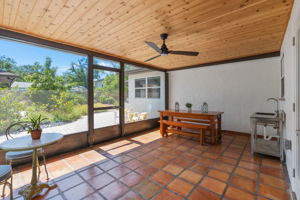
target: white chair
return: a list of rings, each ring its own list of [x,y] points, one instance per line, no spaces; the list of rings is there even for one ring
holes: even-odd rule
[[[12,182],[13,184],[12,170],[11,165],[0,165],[0,184],[5,186],[3,186],[2,196],[4,199],[5,193],[5,189],[8,184],[10,191],[10,200],[13,200],[13,191]],[[10,179],[10,183],[9,181]]]

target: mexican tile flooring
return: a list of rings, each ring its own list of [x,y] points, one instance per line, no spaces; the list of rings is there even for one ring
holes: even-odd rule
[[[290,199],[288,191],[289,184],[286,177],[283,166],[278,159],[251,154],[249,137],[242,135],[224,134],[221,144],[201,146],[198,141],[180,136],[172,135],[167,138],[161,138],[158,130],[144,133],[98,145],[90,148],[82,149],[54,157],[48,159],[48,170],[51,178],[49,182],[56,183],[58,187],[50,191],[45,191],[34,199],[69,200],[83,199],[88,200],[116,199],[127,200],[151,199],[156,200],[178,200],[182,199],[199,200],[230,199],[235,200],[285,200]],[[24,185],[30,182],[31,173],[30,165],[14,168],[14,199],[23,199],[17,193]],[[45,182],[45,174],[43,170],[41,179]]]

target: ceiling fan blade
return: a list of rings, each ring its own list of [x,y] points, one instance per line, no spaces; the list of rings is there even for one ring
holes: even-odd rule
[[[200,53],[198,52],[184,51],[169,51],[170,54],[182,55],[191,56],[196,56]]]
[[[161,49],[155,44],[152,42],[145,41],[145,43],[156,51],[160,54],[161,53]]]
[[[144,61],[145,62],[151,61],[152,60],[161,56],[162,55],[157,55],[157,56],[150,58]]]

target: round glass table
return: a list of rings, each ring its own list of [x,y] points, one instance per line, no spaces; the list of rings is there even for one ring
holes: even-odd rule
[[[45,188],[50,189],[57,187],[57,185],[50,185],[46,183],[38,183],[37,176],[37,167],[38,153],[38,149],[55,143],[61,141],[64,136],[63,134],[57,133],[43,133],[40,139],[36,140],[32,140],[31,136],[29,135],[16,138],[8,140],[0,144],[0,149],[4,150],[5,151],[18,151],[31,150],[33,151],[32,160],[32,173],[31,184],[27,186],[23,189],[19,191],[19,194],[23,196],[26,199],[31,199],[38,194]]]

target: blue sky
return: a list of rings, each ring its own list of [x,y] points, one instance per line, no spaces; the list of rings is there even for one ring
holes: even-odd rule
[[[74,54],[42,47],[27,44],[8,40],[2,39],[0,37],[0,56],[5,56],[14,59],[17,63],[17,65],[33,64],[36,61],[42,64],[45,62],[45,58],[48,57],[52,58],[52,66],[57,67],[58,69],[58,74],[61,74],[65,72],[70,67],[71,63],[71,62],[75,62],[84,57],[83,55]]]

